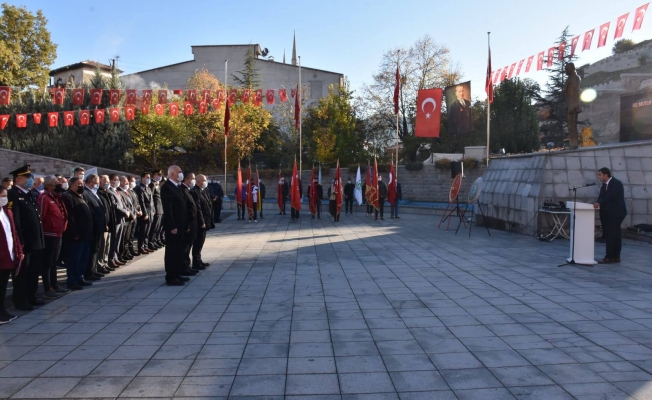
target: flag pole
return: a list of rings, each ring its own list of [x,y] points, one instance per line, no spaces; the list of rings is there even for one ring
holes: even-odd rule
[[[228,194],[227,183],[227,149],[228,135],[225,135],[224,158],[224,192]],[[224,83],[225,97],[225,101],[228,102],[228,97],[227,76],[228,60],[225,60],[225,78]],[[228,107],[228,104],[225,104],[225,108]]]
[[[487,98],[487,136],[486,157],[486,164],[488,168],[489,163],[490,141],[490,104],[491,104],[489,96]],[[488,49],[490,53],[490,32],[487,32],[488,38]]]
[[[397,165],[395,170],[395,174],[397,178],[398,173],[398,169],[399,149],[399,114],[397,111],[396,116],[396,157]],[[400,49],[399,51],[398,49],[397,60],[397,70],[399,70]],[[400,78],[398,83],[399,87],[399,99],[400,97]]]
[[[297,89],[297,93],[299,105],[299,141],[300,139],[299,148],[299,181],[301,181],[302,175],[302,122],[301,118],[302,108],[301,99],[302,101],[301,90],[302,86],[301,81],[301,58],[302,57],[298,56],[299,78],[299,85]]]

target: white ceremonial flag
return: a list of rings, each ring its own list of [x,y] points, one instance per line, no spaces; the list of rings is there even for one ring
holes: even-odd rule
[[[354,194],[357,201],[358,205],[362,205],[362,182],[361,177],[360,166],[358,166],[356,177],[355,189]]]

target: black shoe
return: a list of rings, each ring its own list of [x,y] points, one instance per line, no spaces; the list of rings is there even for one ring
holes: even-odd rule
[[[394,217],[397,219],[400,219],[400,217],[398,216]]]
[[[24,302],[24,303],[15,304],[15,309],[20,310],[27,311],[31,311],[34,309],[32,305],[31,306],[28,302]]]
[[[132,255],[126,255],[123,257],[125,264],[128,261],[130,261],[134,259],[134,256]],[[123,261],[119,259],[121,262]]]
[[[187,282],[190,281],[190,278],[182,276],[178,276],[176,279],[183,282]]]
[[[382,218],[381,216],[380,220],[384,220],[383,216]]]
[[[120,267],[112,261],[109,261],[108,266],[106,267],[110,272],[114,271]]]
[[[205,266],[201,265],[194,265],[192,268],[192,270],[196,270],[198,271],[205,270],[206,268]]]
[[[186,284],[182,281],[178,279],[173,279],[175,280],[166,281],[166,285],[169,286],[182,286]]]
[[[82,290],[83,288],[84,287],[78,284],[70,284],[72,285],[68,285],[68,289],[72,291]]]
[[[41,299],[35,298],[33,298],[28,300],[28,303],[33,306],[39,306],[45,304],[45,301]]]
[[[16,319],[16,316],[13,316],[8,314],[6,315],[0,315],[0,325],[6,324]]]
[[[100,278],[93,275],[85,275],[84,277],[85,281],[91,282],[100,280]]]
[[[102,274],[106,275],[113,271],[113,269],[111,269],[108,267],[100,267],[102,268],[98,268],[98,272],[100,272]]]
[[[195,271],[189,270],[187,270],[183,272],[178,275],[185,276],[195,276],[197,273]]]
[[[92,282],[82,281],[78,283],[81,286],[91,286],[93,285]]]
[[[202,261],[201,264],[202,266],[207,267],[211,264]]]
[[[98,270],[98,272],[95,272],[94,271],[93,276],[97,278],[101,278],[105,276],[106,275]]]

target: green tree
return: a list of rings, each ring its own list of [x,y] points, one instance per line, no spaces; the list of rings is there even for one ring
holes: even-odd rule
[[[494,93],[494,101],[491,106],[491,151],[495,152],[503,147],[507,153],[531,152],[540,148],[539,129],[538,120],[533,102],[538,95],[539,87],[534,81],[515,78],[506,80],[496,87]]]
[[[236,74],[231,75],[234,79],[240,86],[251,89],[256,88],[260,85],[260,74],[256,66],[256,57],[255,57],[253,45],[250,45],[247,52],[245,59],[244,65],[244,69],[237,72],[237,76]]]
[[[636,44],[633,40],[629,39],[621,39],[614,43],[614,45],[612,49],[612,54],[618,54],[626,52],[633,49],[634,48]]]
[[[46,28],[47,20],[39,9],[34,15],[24,7],[15,7],[3,2],[0,20],[0,84],[12,86],[25,87],[30,86],[47,87],[49,79],[49,67],[55,59],[57,46],[51,42],[50,33]]]

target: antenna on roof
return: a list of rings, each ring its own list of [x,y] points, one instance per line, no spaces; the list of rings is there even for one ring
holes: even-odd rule
[[[269,54],[269,50],[266,48],[264,48],[261,53],[262,56],[265,57]]]

